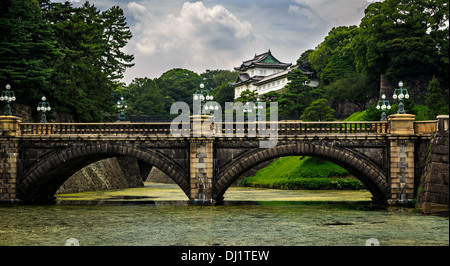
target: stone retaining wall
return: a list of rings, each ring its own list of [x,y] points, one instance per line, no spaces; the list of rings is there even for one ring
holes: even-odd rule
[[[449,212],[449,130],[444,130],[437,133],[431,143],[426,156],[426,167],[420,179],[417,191],[417,198],[416,207],[426,213],[445,212]]]
[[[73,193],[100,190],[109,190],[126,188],[143,186],[143,181],[139,174],[139,170],[137,167],[137,161],[133,158],[120,158],[111,158],[102,160],[89,165],[80,170],[73,175],[61,186],[57,192],[57,194]]]

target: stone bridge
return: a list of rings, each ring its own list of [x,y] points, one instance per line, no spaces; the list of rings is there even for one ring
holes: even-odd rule
[[[192,202],[215,204],[222,202],[226,191],[235,180],[248,170],[262,163],[275,158],[294,155],[305,155],[328,160],[343,167],[363,182],[372,195],[373,202],[384,204],[406,204],[416,197],[417,180],[424,168],[427,148],[433,135],[438,129],[448,130],[448,115],[435,121],[414,122],[414,115],[391,115],[388,122],[275,122],[277,137],[276,146],[262,149],[260,143],[269,137],[258,134],[250,134],[251,123],[241,127],[234,123],[227,125],[216,123],[212,134],[194,134],[193,129],[187,127],[188,134],[183,136],[175,136],[168,123],[22,123],[20,118],[12,116],[0,116],[0,202],[19,202],[27,204],[38,204],[54,202],[56,191],[72,174],[91,163],[105,158],[125,156],[135,158],[144,163],[158,168],[174,180]]]

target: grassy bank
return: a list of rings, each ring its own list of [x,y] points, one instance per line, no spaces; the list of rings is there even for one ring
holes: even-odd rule
[[[289,156],[278,159],[268,166],[258,171],[254,176],[245,178],[239,185],[241,186],[270,188],[281,189],[364,189],[364,185],[358,180],[349,176],[349,172],[341,167],[330,162],[310,157],[302,156]]]

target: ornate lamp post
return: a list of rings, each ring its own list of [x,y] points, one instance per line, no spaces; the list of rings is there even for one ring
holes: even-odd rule
[[[123,96],[121,96],[119,101],[117,102],[118,116],[118,121],[123,121],[127,118],[125,118],[125,112],[124,114],[125,108],[126,110],[128,106],[127,106]]]
[[[205,99],[204,94],[203,96],[203,91],[204,85],[202,82],[200,85],[200,90],[196,90],[194,94],[193,95],[193,99],[196,101],[200,100],[200,107],[197,115],[201,115],[203,111],[202,109],[203,103],[203,102]]]
[[[40,123],[47,123],[46,114],[44,114],[48,111],[51,111],[51,108],[49,102],[45,101],[47,100],[45,96],[44,96],[40,99],[43,101],[39,102],[37,109],[38,112],[42,112],[41,115]]]
[[[5,87],[7,89],[2,91],[2,95],[0,97],[0,101],[5,101],[6,103],[4,114],[4,115],[8,116],[12,115],[12,113],[10,103],[16,100],[16,98],[14,93],[15,92],[11,90],[10,91],[11,87],[8,83]]]
[[[217,110],[219,109],[217,105],[211,102],[214,98],[213,96],[209,94],[209,91],[206,92],[205,100],[209,102],[206,102],[203,109],[203,113],[206,114],[206,111],[209,110],[210,110],[210,115],[212,111]]]
[[[211,95],[210,95],[208,90],[206,90],[206,96],[204,96],[205,92],[203,89],[204,89],[204,85],[202,82],[200,85],[200,90],[196,90],[196,91],[193,95],[193,97],[195,101],[200,100],[200,107],[198,115],[205,114],[207,110],[213,111],[219,109],[218,105],[208,102],[205,103],[205,101],[211,101],[215,98]]]
[[[387,121],[386,113],[386,109],[390,110],[391,108],[391,106],[389,100],[384,100],[386,99],[386,95],[384,94],[382,94],[382,99],[378,101],[378,103],[376,107],[377,109],[381,109],[382,111],[381,120],[379,121]]]
[[[257,100],[254,106],[254,108],[256,111],[256,116],[258,121],[260,120],[261,112],[260,110],[263,109],[262,103],[260,101],[259,95],[257,99]]]
[[[251,105],[250,107],[250,102],[246,102],[244,106],[243,107],[243,112],[246,113],[252,113],[253,111]]]
[[[405,114],[404,103],[403,104],[404,99],[409,99],[410,95],[409,97],[408,90],[405,88],[403,88],[404,83],[401,81],[398,83],[399,89],[395,89],[393,96],[393,99],[398,99],[399,105],[397,114]]]
[[[205,113],[208,110],[210,110],[210,114],[214,112],[214,111],[218,111],[219,109],[219,107],[217,103],[213,103],[209,102],[205,104],[204,109]],[[213,96],[209,96],[212,97],[209,99],[213,99]],[[208,97],[207,95],[206,97]]]

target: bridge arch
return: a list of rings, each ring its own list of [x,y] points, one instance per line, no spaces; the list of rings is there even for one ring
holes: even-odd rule
[[[351,151],[337,147],[332,147],[307,143],[296,143],[294,144],[287,144],[268,149],[256,149],[251,152],[245,154],[241,157],[237,158],[226,166],[218,175],[213,190],[213,197],[218,201],[223,201],[223,196],[226,191],[234,181],[247,171],[261,163],[276,158],[288,156],[299,156],[301,155],[315,157],[330,161],[346,169],[353,175],[359,179],[373,195],[373,201],[385,204],[389,198],[389,188],[387,178],[384,172],[373,162],[361,155]]]
[[[18,196],[21,201],[25,203],[46,203],[54,201],[54,195],[59,187],[73,174],[84,167],[94,162],[108,158],[122,156],[132,157],[156,167],[167,175],[178,184],[185,194],[189,197],[190,193],[190,189],[186,171],[179,166],[164,154],[156,151],[120,144],[106,144],[89,145],[69,148],[56,151],[48,155],[37,162],[24,174],[18,187]]]

